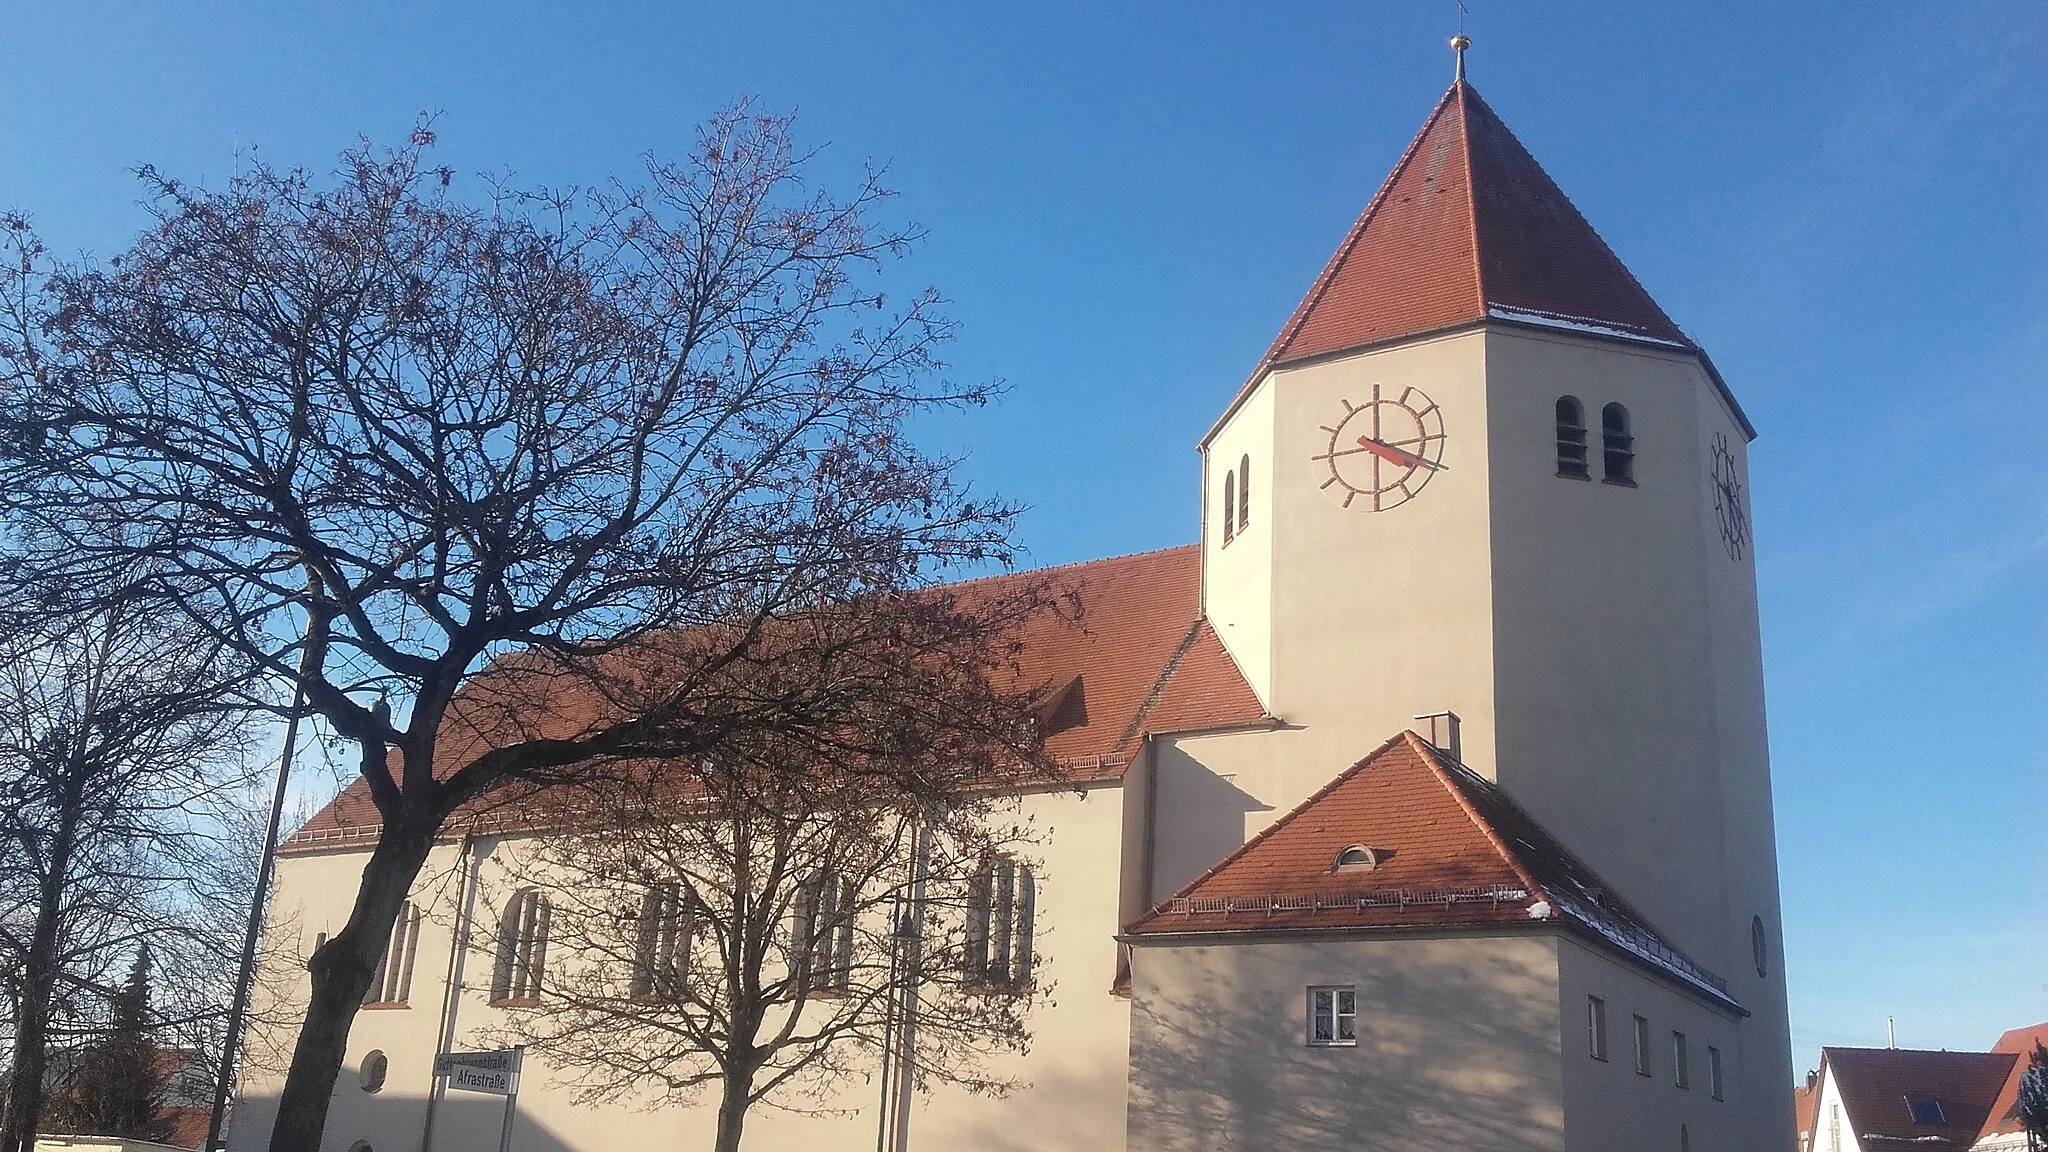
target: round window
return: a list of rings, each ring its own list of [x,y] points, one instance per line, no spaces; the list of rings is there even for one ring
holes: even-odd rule
[[[1760,915],[1753,916],[1751,926],[1753,958],[1756,972],[1760,978],[1768,976],[1768,941],[1765,927]]]
[[[388,1073],[388,1057],[380,1050],[372,1050],[363,1059],[360,1070],[360,1082],[362,1090],[371,1093],[378,1092],[384,1084]]]

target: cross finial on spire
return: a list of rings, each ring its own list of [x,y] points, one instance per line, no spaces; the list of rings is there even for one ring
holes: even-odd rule
[[[1465,53],[1471,42],[1464,32],[1464,26],[1467,13],[1467,0],[1456,0],[1458,13],[1457,32],[1449,42],[1456,55],[1455,80],[1462,82],[1465,78]]]

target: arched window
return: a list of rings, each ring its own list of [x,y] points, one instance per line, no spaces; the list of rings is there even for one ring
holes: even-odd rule
[[[635,959],[630,994],[635,997],[655,996],[672,999],[679,994],[687,974],[692,924],[680,886],[672,880],[653,883],[643,895],[636,921],[637,933]]]
[[[386,949],[370,987],[366,992],[364,1004],[403,1005],[408,999],[421,920],[420,910],[408,901],[402,904]]]
[[[965,959],[966,974],[972,982],[991,987],[1025,988],[1031,983],[1035,924],[1035,880],[1031,868],[1005,855],[985,858],[971,883],[968,896]]]
[[[852,881],[842,881],[829,873],[821,873],[806,884],[798,893],[793,931],[795,956],[807,958],[805,990],[813,992],[843,991],[850,988],[854,921],[857,894]]]
[[[534,888],[522,888],[511,897],[500,920],[495,969],[491,989],[491,999],[495,1001],[530,1001],[539,997],[544,969],[551,906],[545,894]]]
[[[1610,403],[1603,408],[1602,416],[1603,436],[1604,478],[1609,483],[1634,485],[1633,465],[1635,456],[1628,412],[1620,403]]]
[[[1235,536],[1236,490],[1236,472],[1226,472],[1223,487],[1222,503],[1223,507],[1223,538],[1225,543],[1230,542]]]
[[[1572,395],[1559,396],[1555,404],[1557,467],[1557,476],[1580,479],[1590,479],[1588,464],[1587,431],[1580,402]]]
[[[1241,458],[1238,474],[1238,529],[1241,531],[1249,527],[1250,495],[1250,463],[1248,454]]]
[[[1351,845],[1340,851],[1333,865],[1334,871],[1370,871],[1376,868],[1379,861],[1379,854],[1372,848],[1362,845]]]

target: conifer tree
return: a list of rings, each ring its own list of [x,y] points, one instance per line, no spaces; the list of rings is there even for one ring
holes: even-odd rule
[[[2048,1047],[2038,1042],[2029,1057],[2029,1068],[2022,1074],[2015,1112],[2028,1138],[2029,1152],[2043,1152],[2048,1149]]]
[[[168,1134],[161,1116],[162,1071],[158,1066],[157,1049],[150,1034],[150,974],[152,959],[147,944],[140,948],[124,984],[112,995],[110,1022],[106,1035],[82,1053],[69,1088],[52,1101],[47,1126],[49,1130],[148,1139]]]

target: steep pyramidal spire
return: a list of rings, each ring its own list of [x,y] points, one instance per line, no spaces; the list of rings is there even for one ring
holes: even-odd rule
[[[1440,102],[1275,341],[1263,363],[1272,365],[1493,318],[1609,333],[1694,350],[1694,345],[1667,316],[1461,74]]]

